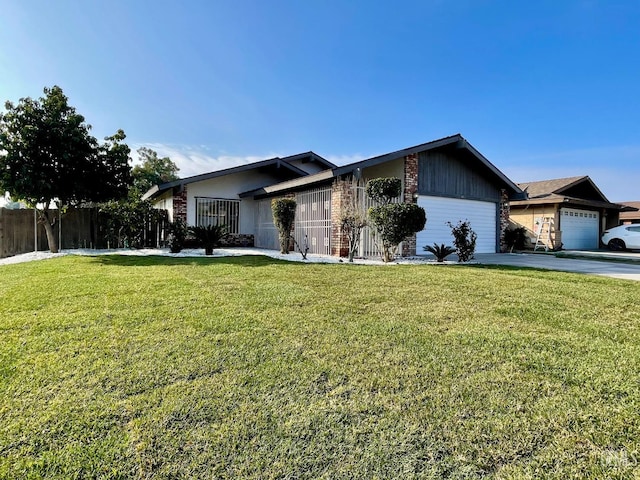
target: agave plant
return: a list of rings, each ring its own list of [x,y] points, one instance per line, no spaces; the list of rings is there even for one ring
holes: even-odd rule
[[[428,245],[423,247],[423,250],[432,253],[436,258],[437,262],[444,262],[447,256],[448,256],[456,251],[453,247],[449,246],[445,246],[445,244],[438,245],[437,243],[434,243],[433,246]]]
[[[194,236],[205,249],[205,255],[213,255],[213,249],[217,247],[222,239],[227,236],[227,230],[226,225],[208,225],[206,226],[193,226],[189,228],[190,233]]]

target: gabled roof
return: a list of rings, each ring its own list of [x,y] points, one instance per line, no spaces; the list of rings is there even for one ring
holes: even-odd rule
[[[271,195],[327,182],[331,179],[352,174],[357,175],[360,170],[413,154],[450,146],[465,150],[470,153],[472,157],[485,167],[503,183],[512,193],[522,194],[521,189],[507,177],[460,135],[456,134],[451,136],[407,148],[356,162],[315,174],[259,189],[245,192],[239,196],[243,197]]]
[[[574,176],[576,177],[571,177],[523,183],[518,183],[518,186],[523,190],[527,192],[529,199],[547,196],[554,194],[560,195],[573,187],[585,182],[600,196],[603,201],[608,201],[604,195],[595,184],[588,176]]]
[[[640,218],[640,214],[638,212],[640,209],[640,201],[632,201],[628,202],[621,202],[626,208],[620,214],[620,221],[627,220],[632,220]]]
[[[328,169],[335,168],[336,165],[322,157],[311,151],[303,153],[280,158],[282,161],[291,162],[299,160],[311,162],[317,163],[323,166]]]
[[[294,176],[304,176],[309,175],[305,171],[289,163],[284,159],[275,156],[274,158],[216,171],[189,177],[169,182],[154,186],[145,193],[142,198],[144,200],[153,198],[173,188],[183,186],[189,184],[237,173],[263,168],[269,168],[284,169]],[[300,154],[304,156],[309,154]],[[329,162],[323,159],[325,162]]]
[[[569,203],[579,205],[597,207],[618,210],[623,210],[625,206],[615,203],[611,203],[590,178],[589,176],[576,176],[571,177],[530,182],[518,183],[518,185],[527,195],[527,199],[512,201],[512,205],[517,206],[537,204],[552,204]]]

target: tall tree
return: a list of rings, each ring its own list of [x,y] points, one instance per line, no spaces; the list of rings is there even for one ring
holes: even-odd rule
[[[0,191],[8,190],[13,197],[21,199],[37,210],[39,222],[44,225],[50,250],[58,252],[58,244],[53,228],[56,216],[49,210],[52,203],[61,209],[84,202],[98,202],[126,196],[131,181],[130,148],[124,143],[125,135],[122,130],[107,138],[102,145],[89,133],[91,128],[69,103],[60,86],[49,88],[44,88],[44,96],[39,99],[21,98],[17,105],[7,100],[4,113],[0,113]]]
[[[141,164],[134,166],[132,171],[133,183],[130,193],[131,197],[138,198],[148,191],[152,186],[168,182],[179,179],[177,174],[179,169],[175,163],[168,157],[159,158],[156,151],[142,146],[137,152],[141,161]]]

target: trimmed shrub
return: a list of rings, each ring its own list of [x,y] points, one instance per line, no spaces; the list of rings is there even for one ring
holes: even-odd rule
[[[272,200],[271,204],[274,224],[278,230],[280,247],[280,251],[283,255],[289,253],[290,240],[295,220],[296,200],[289,198],[279,198]]]
[[[398,244],[402,242],[405,238],[423,229],[426,223],[426,214],[424,209],[415,204],[402,203],[398,204],[387,204],[376,207],[369,208],[369,217],[372,223],[380,235],[382,242],[382,257],[384,262],[388,262],[394,259]]]
[[[366,185],[366,194],[375,201],[382,204],[387,204],[391,202],[391,200],[399,196],[402,191],[402,181],[398,178],[391,177],[387,178],[378,178],[368,181]]]
[[[472,259],[474,255],[476,246],[477,235],[471,228],[469,221],[465,220],[464,222],[459,221],[457,225],[454,225],[450,222],[446,222],[451,229],[454,240],[454,244],[456,253],[460,262],[466,262]]]

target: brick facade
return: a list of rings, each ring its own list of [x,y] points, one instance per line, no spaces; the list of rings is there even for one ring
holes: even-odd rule
[[[347,236],[342,233],[341,222],[341,214],[343,210],[343,206],[346,205],[353,193],[348,187],[348,182],[338,180],[332,184],[331,201],[331,255],[335,256],[346,257],[349,253],[349,245]]]
[[[404,177],[403,181],[404,185],[403,199],[404,203],[416,203],[417,199],[418,185],[418,154],[412,154],[406,156],[404,159]],[[402,242],[402,255],[403,257],[416,255],[416,235],[415,233]]]
[[[254,247],[254,235],[250,234],[228,234],[225,238],[221,240],[220,245],[222,247]]]
[[[186,225],[187,221],[187,187],[185,184],[180,191],[174,194],[173,199],[173,222],[179,219],[183,220]]]

